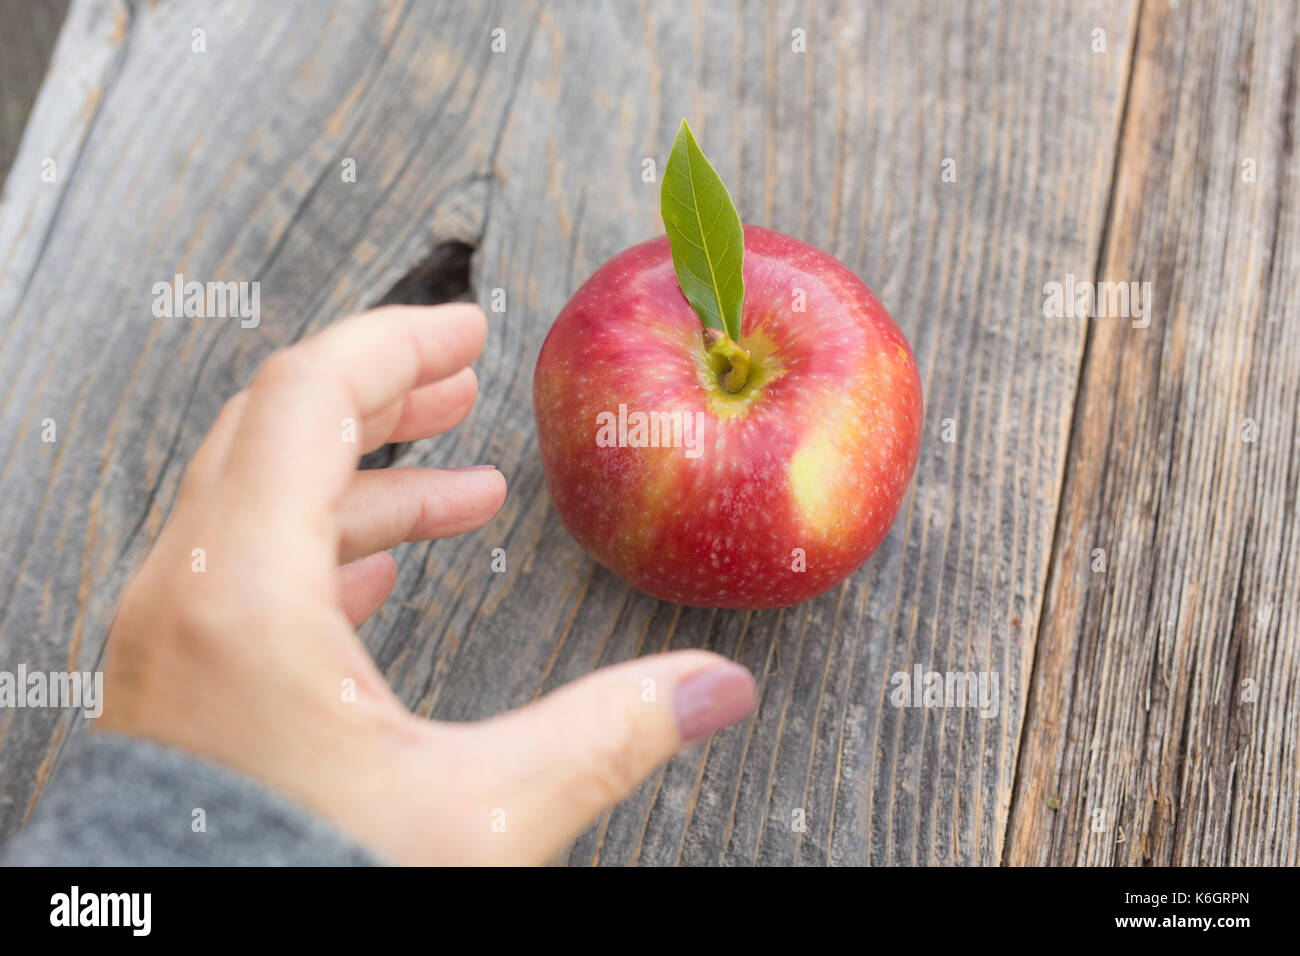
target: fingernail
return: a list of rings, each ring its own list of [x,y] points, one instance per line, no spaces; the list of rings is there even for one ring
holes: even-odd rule
[[[751,711],[755,698],[755,679],[745,667],[732,663],[726,663],[714,666],[683,681],[674,692],[673,705],[680,738],[685,742],[705,736],[736,722]]]
[[[483,470],[495,470],[497,466],[489,464],[480,464],[478,465],[458,466],[447,470],[454,472],[485,471]]]

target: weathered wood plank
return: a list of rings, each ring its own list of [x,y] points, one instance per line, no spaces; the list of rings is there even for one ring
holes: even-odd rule
[[[607,256],[657,229],[656,185],[639,182],[644,156],[664,157],[678,117],[692,115],[745,215],[814,240],[848,260],[889,302],[922,357],[931,437],[906,514],[871,565],[837,593],[784,613],[744,615],[660,608],[591,565],[558,528],[530,460],[532,432],[523,388],[505,407],[501,430],[512,491],[500,544],[527,561],[528,575],[481,583],[487,548],[467,553],[479,566],[467,571],[445,547],[431,551],[424,579],[448,576],[476,590],[488,611],[452,604],[451,641],[430,645],[428,661],[401,660],[402,678],[427,712],[454,719],[482,716],[556,686],[594,666],[663,647],[709,646],[736,657],[762,676],[762,698],[754,721],[673,762],[574,846],[569,862],[989,862],[998,860],[1033,639],[1084,324],[1042,329],[1040,275],[1059,260],[1095,261],[1114,155],[1096,142],[1117,130],[1127,62],[1130,9],[987,19],[907,8],[871,17],[847,4],[806,21],[803,8],[744,9],[738,17],[702,5],[689,17],[660,10],[634,18],[616,6],[576,20],[541,17],[499,155],[500,201],[510,215],[490,214],[476,274],[481,299],[489,288],[526,289],[527,340],[484,381],[521,383],[549,320],[577,283]],[[969,712],[897,711],[888,705],[889,676],[914,664],[939,670],[996,670],[1005,682],[1001,719],[983,722]],[[821,43],[810,57],[790,53],[788,31],[799,24]],[[1109,28],[1113,55],[1097,57],[1087,42],[1099,15]],[[957,443],[938,442],[941,421],[959,420]],[[808,811],[809,833],[791,833],[793,809]],[[945,156],[957,157],[958,183],[941,181]],[[395,608],[380,629],[400,635]],[[598,85],[574,63],[597,64]],[[634,39],[610,53],[611,37]],[[517,330],[509,313],[501,342]],[[917,63],[946,64],[931,75]]]
[[[120,585],[159,529],[181,470],[221,403],[268,351],[382,296],[445,241],[476,246],[471,279],[480,302],[506,291],[480,366],[481,406],[455,434],[400,451],[404,463],[498,462],[512,483],[507,507],[491,526],[456,541],[400,548],[397,593],[363,634],[398,693],[423,714],[472,720],[525,701],[595,666],[663,648],[710,646],[755,669],[763,692],[754,718],[673,762],[574,844],[570,863],[959,863],[999,861],[1084,336],[1084,323],[1040,320],[1042,276],[1096,264],[1112,173],[1135,6],[1116,3],[1016,4],[966,11],[928,3],[866,9],[855,3],[451,5],[343,2],[308,13],[294,5],[140,6],[128,26],[125,53],[33,269],[0,317],[0,422],[12,448],[0,473],[0,653],[36,666],[94,666]],[[590,565],[549,510],[535,453],[530,401],[531,367],[552,317],[584,277],[612,253],[659,230],[656,183],[642,182],[643,159],[665,160],[679,117],[689,116],[748,219],[803,237],[836,253],[875,288],[915,347],[927,398],[926,440],[913,489],[893,533],[867,567],[827,596],[784,612],[737,614],[662,606]],[[0,835],[22,823],[67,728],[51,714],[23,713],[0,724]],[[152,319],[150,286],[180,270],[191,278],[261,281],[263,325]],[[912,669],[996,672],[1002,696],[998,717],[890,706],[891,674]],[[60,423],[59,445],[40,445],[36,424],[48,416]],[[505,547],[510,571],[491,574],[491,548]],[[190,53],[191,29],[207,29],[208,53]],[[1108,53],[1089,48],[1096,27],[1108,31]],[[358,182],[341,180],[344,159],[356,159]],[[806,30],[807,53],[791,49],[793,29]],[[807,811],[808,831],[791,832],[795,809]],[[505,52],[489,48],[493,28],[505,29]],[[36,238],[11,241],[24,256]]]
[[[1093,320],[1081,388],[1006,857],[1012,863],[1297,864],[1300,815],[1300,523],[1297,508],[1300,408],[1300,162],[1295,149],[1300,9],[1290,3],[1146,4],[1143,12],[1107,244],[1098,279],[1152,282],[1155,307],[1149,329],[1117,319]],[[1093,549],[1105,550],[1105,573],[1093,571]]]

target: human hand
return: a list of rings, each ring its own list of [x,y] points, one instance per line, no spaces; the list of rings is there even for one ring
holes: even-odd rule
[[[381,445],[437,435],[461,422],[474,402],[478,384],[470,367],[486,336],[486,318],[475,305],[389,307],[354,316],[267,359],[250,387],[228,401],[186,471],[169,521],[123,596],[107,642],[104,711],[98,726],[189,750],[259,778],[322,815],[384,858],[397,863],[543,863],[682,746],[741,718],[752,706],[755,686],[748,670],[709,652],[689,651],[642,658],[596,672],[516,711],[472,725],[427,721],[410,714],[388,687],[353,629],[384,603],[395,583],[395,563],[385,550],[405,541],[447,537],[480,527],[500,509],[507,488],[495,468],[356,470],[360,455]]]

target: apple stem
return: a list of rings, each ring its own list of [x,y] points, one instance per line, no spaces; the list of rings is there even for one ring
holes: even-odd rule
[[[750,368],[750,354],[723,331],[715,328],[704,328],[704,342],[711,366],[720,375],[722,387],[728,392],[733,394],[739,392],[746,383]]]

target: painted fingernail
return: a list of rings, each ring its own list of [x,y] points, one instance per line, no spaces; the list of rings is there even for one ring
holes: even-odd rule
[[[705,736],[736,722],[751,711],[755,698],[755,680],[747,669],[733,662],[714,666],[683,681],[674,692],[673,705],[680,738],[685,742]]]
[[[447,470],[454,472],[465,472],[491,470],[495,470],[497,466],[489,464],[480,464],[478,465],[458,466]]]

